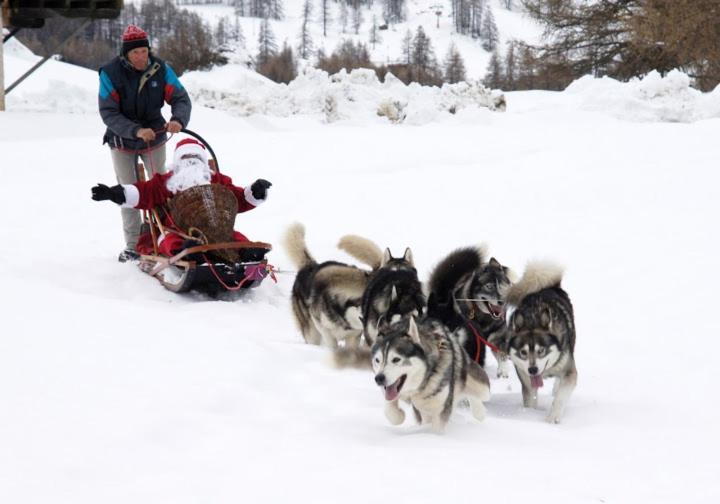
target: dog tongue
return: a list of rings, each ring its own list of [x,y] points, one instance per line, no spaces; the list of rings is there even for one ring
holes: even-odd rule
[[[395,382],[395,383],[389,386],[384,389],[385,393],[385,399],[388,401],[392,401],[396,399],[399,394],[399,391],[397,386],[397,382]]]
[[[494,316],[499,317],[503,316],[504,314],[504,308],[501,306],[496,305],[492,304],[488,304],[491,312]]]
[[[531,384],[533,388],[537,389],[543,387],[543,380],[542,376],[538,374],[539,375],[535,375],[531,376]]]

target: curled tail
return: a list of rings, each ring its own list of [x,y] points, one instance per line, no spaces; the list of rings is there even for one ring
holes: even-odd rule
[[[307,265],[317,263],[308,250],[305,241],[305,228],[303,224],[296,222],[288,228],[283,238],[283,243],[287,253],[296,268],[299,270]]]
[[[563,274],[563,269],[560,265],[546,261],[535,261],[528,263],[521,279],[510,288],[507,298],[508,303],[514,306],[518,306],[525,297],[546,288],[560,285]]]
[[[367,369],[371,369],[371,356],[370,349],[365,346],[357,348],[334,348],[332,357],[334,366],[340,369],[346,368]]]
[[[383,252],[378,245],[368,239],[355,235],[345,235],[340,240],[338,244],[338,248],[344,251],[354,258],[376,270],[381,266],[383,258]]]
[[[486,247],[482,245],[478,247],[467,247],[455,250],[446,257],[435,267],[430,276],[428,287],[429,292],[439,301],[446,302],[451,298],[453,291],[462,277],[468,273],[479,270],[487,255]]]

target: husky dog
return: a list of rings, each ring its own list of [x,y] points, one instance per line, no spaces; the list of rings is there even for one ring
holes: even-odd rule
[[[543,378],[552,377],[556,378],[553,390],[553,402],[546,420],[552,423],[558,423],[562,416],[565,404],[575,387],[577,380],[577,372],[574,359],[575,331],[573,309],[568,295],[561,287],[562,269],[553,264],[536,262],[528,265],[521,280],[511,288],[508,294],[508,302],[515,308],[510,318],[507,348],[522,385],[523,402],[525,407],[536,407],[538,389],[543,386]]]
[[[292,291],[292,305],[295,318],[306,342],[313,344],[323,344],[335,349],[340,341],[344,341],[347,348],[354,348],[358,346],[362,332],[361,312],[362,298],[370,278],[371,272],[349,265],[333,261],[319,263],[310,255],[305,242],[305,230],[303,224],[295,223],[288,229],[284,238],[284,244],[289,256],[298,270]],[[382,251],[371,241],[354,236],[351,240],[352,247],[379,264],[382,256]]]
[[[341,239],[339,247],[355,258],[371,266],[374,270],[363,296],[362,307],[363,333],[366,342],[370,348],[377,338],[378,328],[381,323],[389,324],[408,317],[422,315],[426,302],[413,260],[411,249],[407,247],[402,258],[394,258],[387,247],[379,265],[367,260],[352,245],[359,242],[357,237],[349,235]]]
[[[444,325],[437,320],[425,319],[417,324],[412,316],[409,321],[404,320],[383,328],[371,350],[373,368],[377,385],[383,387],[386,401],[385,414],[392,425],[402,424],[406,415],[398,404],[399,399],[411,403],[418,423],[431,423],[434,432],[443,432],[455,404],[464,399],[469,401],[472,412],[476,419],[483,420],[485,416],[484,401],[488,401],[490,396],[489,380],[483,369],[469,358],[456,339],[451,336]]]
[[[483,366],[485,362],[485,345],[480,339],[481,337],[490,343],[501,346],[506,331],[505,314],[505,297],[511,285],[511,271],[492,257],[488,263],[483,262],[486,254],[484,247],[468,247],[455,250],[439,263],[431,274],[428,287],[428,316],[436,318],[446,324],[459,340],[470,357]],[[498,362],[497,376],[508,377],[508,363],[506,354],[494,350],[495,357]]]

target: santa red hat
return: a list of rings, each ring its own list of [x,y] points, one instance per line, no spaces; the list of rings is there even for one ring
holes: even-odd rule
[[[147,33],[136,25],[129,24],[122,35],[122,55],[124,56],[131,50],[140,47],[150,47]]]
[[[198,141],[192,138],[186,138],[177,143],[174,155],[174,161],[176,164],[181,160],[182,156],[189,154],[195,155],[199,157],[207,164],[209,160],[208,152],[204,145]]]

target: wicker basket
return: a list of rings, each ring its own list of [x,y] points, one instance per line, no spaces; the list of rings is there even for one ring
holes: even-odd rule
[[[238,203],[234,194],[228,187],[217,184],[208,184],[189,188],[179,193],[168,202],[171,215],[175,224],[182,231],[188,234],[192,227],[197,229],[205,236],[208,244],[233,242],[234,224],[238,209]],[[237,261],[238,255],[237,250],[225,250],[215,251],[212,253],[226,260]]]

